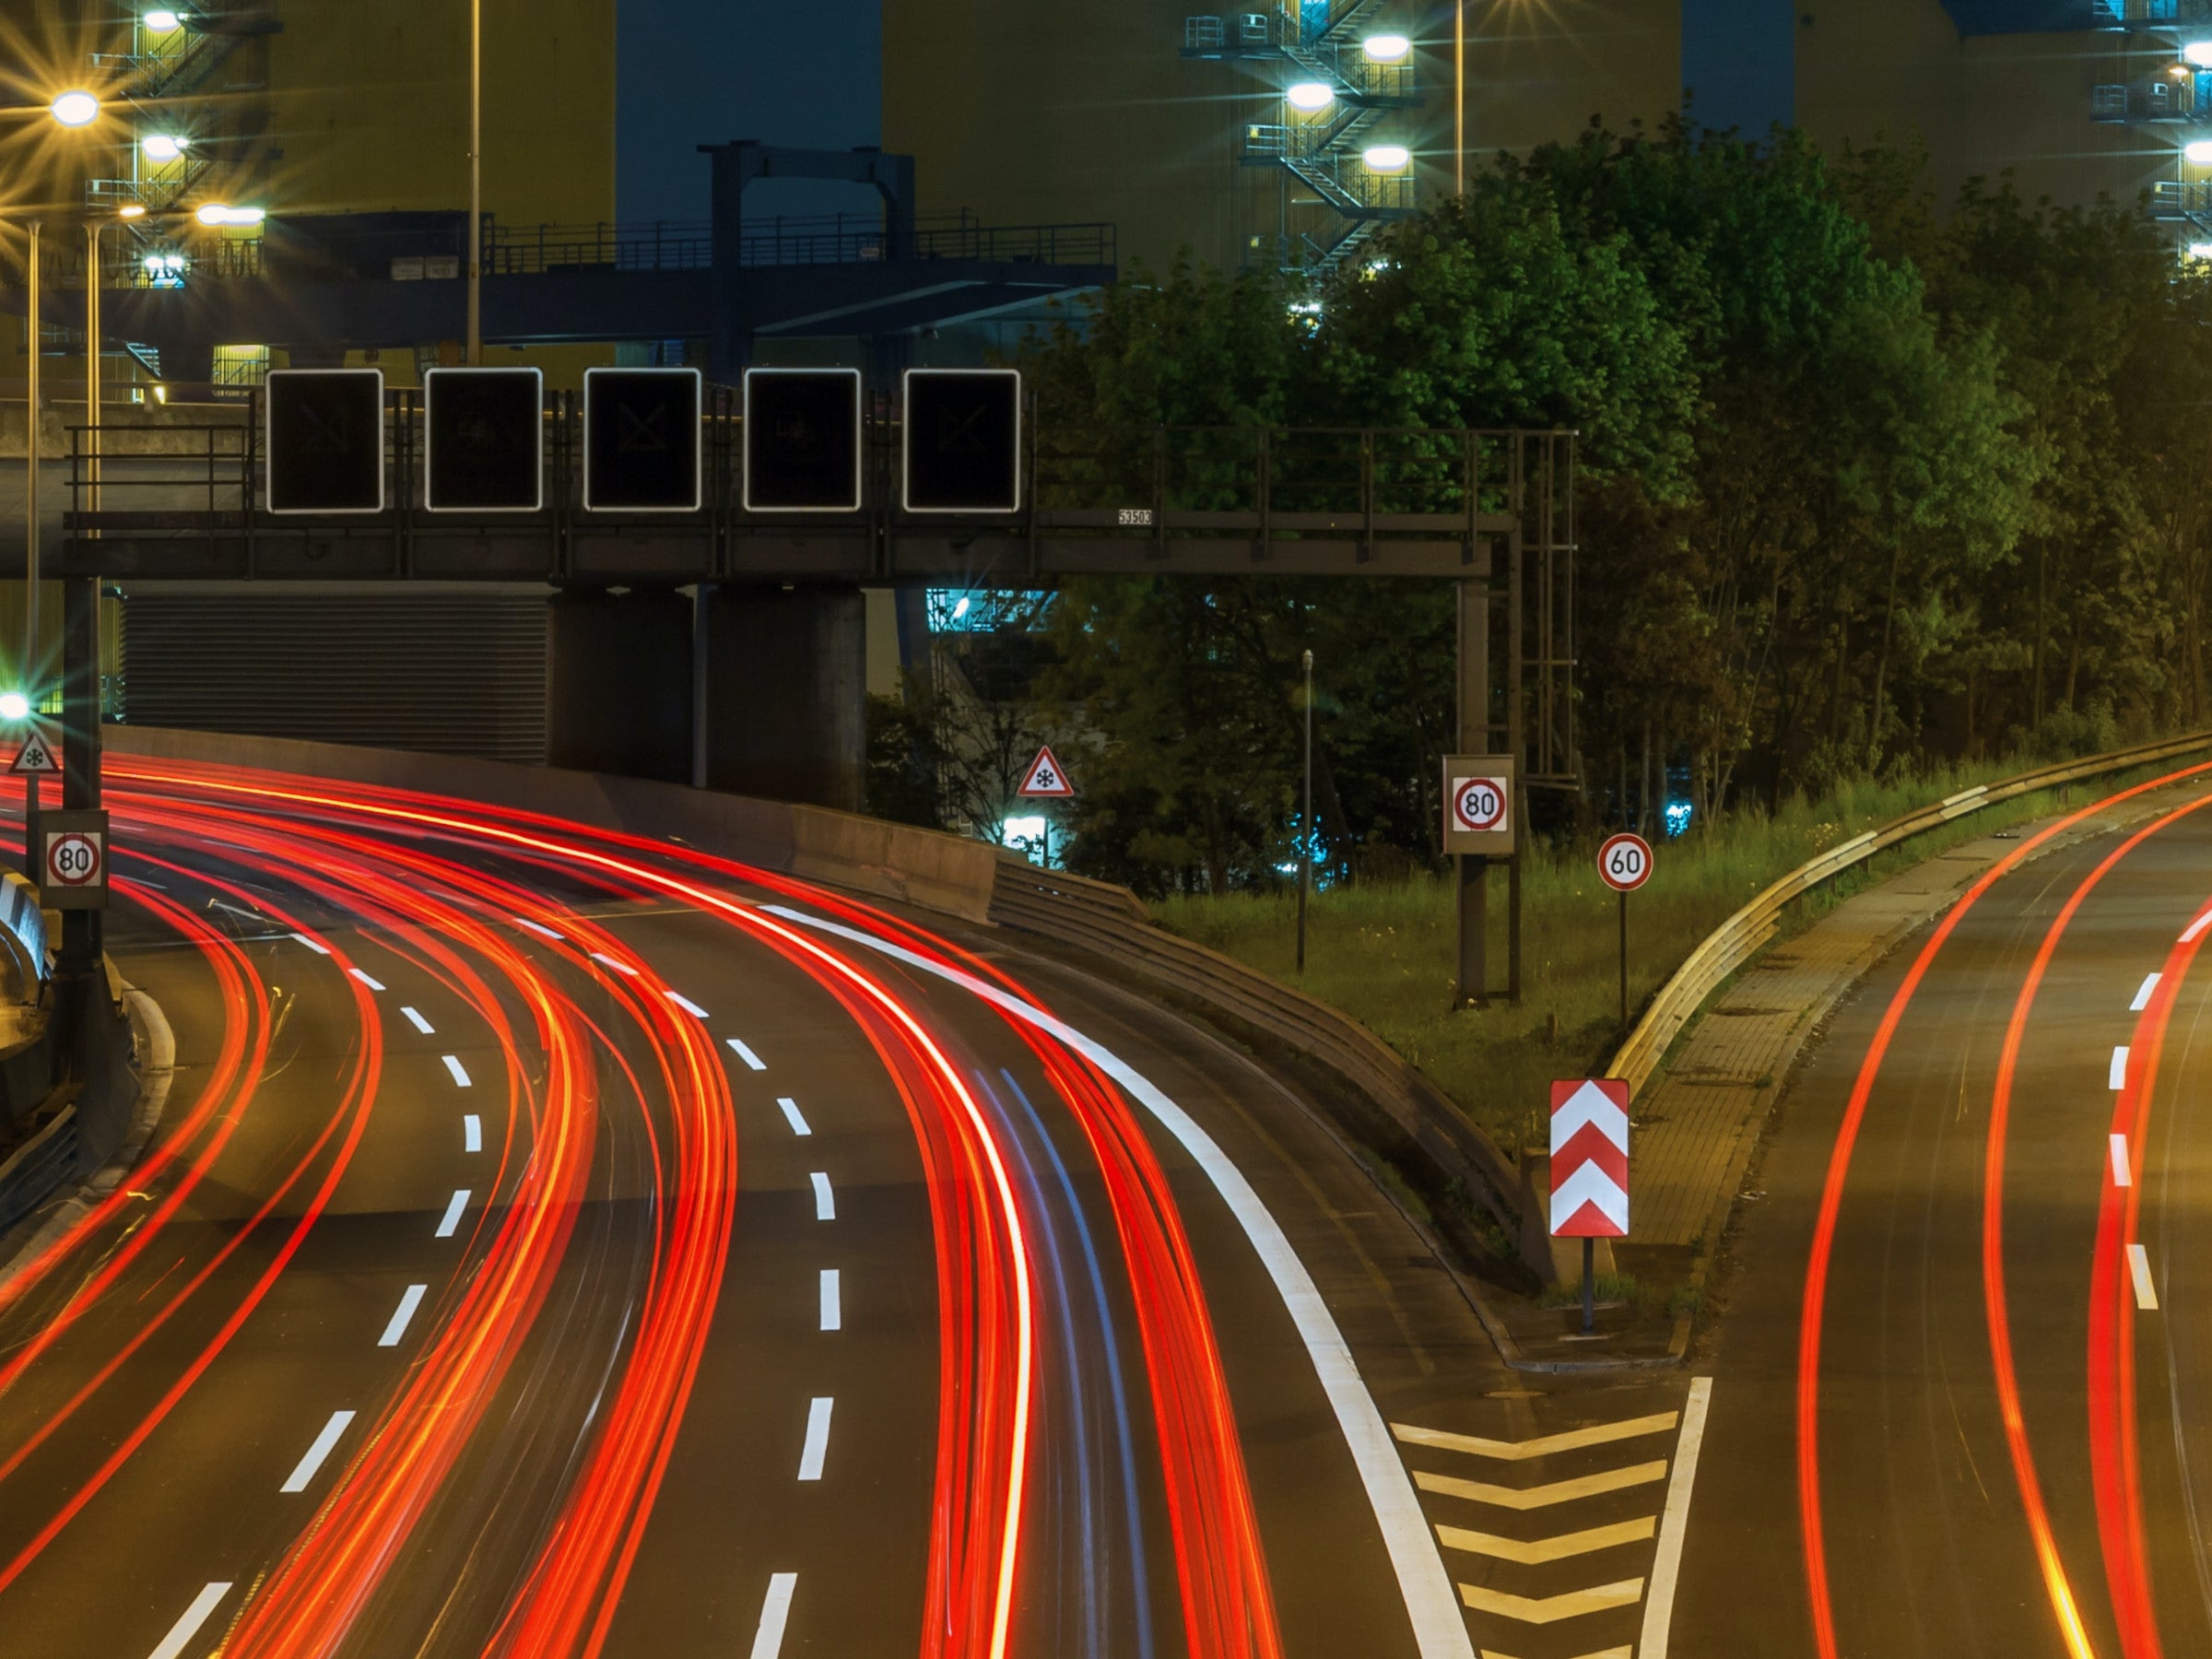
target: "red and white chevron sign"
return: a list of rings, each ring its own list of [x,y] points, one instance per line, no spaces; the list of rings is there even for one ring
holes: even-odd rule
[[[1612,1079],[1570,1079],[1552,1083],[1550,1231],[1554,1237],[1623,1238],[1629,1233],[1629,1083]]]

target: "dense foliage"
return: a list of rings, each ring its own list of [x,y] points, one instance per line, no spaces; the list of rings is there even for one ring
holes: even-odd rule
[[[1625,140],[1605,133],[1490,165],[1455,199],[1393,229],[1365,263],[1310,290],[1285,277],[1178,268],[1123,284],[1032,353],[1028,366],[1058,419],[1112,434],[1147,425],[1571,426],[1581,430],[1581,768],[1588,783],[1572,830],[1651,817],[1671,794],[1712,815],[1947,760],[2095,747],[2140,731],[2204,721],[2206,578],[2212,571],[2212,281],[2139,206],[2058,207],[1979,182],[1939,213],[1912,155],[1879,150],[1825,159],[1790,134],[1763,146],[1680,126]],[[1431,583],[1162,579],[1076,582],[1046,613],[1057,654],[1033,685],[1085,736],[1078,865],[1156,889],[1263,882],[1294,853],[1303,650],[1317,654],[1319,821],[1328,857],[1354,869],[1434,857],[1433,759],[1452,735],[1452,596]]]

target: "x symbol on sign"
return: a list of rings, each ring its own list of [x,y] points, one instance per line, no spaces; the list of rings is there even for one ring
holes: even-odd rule
[[[971,408],[964,415],[955,416],[950,410],[938,413],[939,446],[940,453],[981,453],[985,447],[974,429],[983,416],[983,410],[979,406]]]
[[[655,406],[643,416],[630,405],[619,405],[620,427],[618,447],[622,453],[665,453],[668,448],[665,433],[667,411],[665,406]]]
[[[349,423],[331,411],[308,404],[301,406],[303,449],[310,453],[344,454],[351,452],[352,445]]]

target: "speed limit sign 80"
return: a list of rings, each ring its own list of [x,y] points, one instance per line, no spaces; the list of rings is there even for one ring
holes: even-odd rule
[[[1515,758],[1508,756],[1445,757],[1442,782],[1445,853],[1507,856],[1513,853],[1517,813],[1513,798],[1517,775]]]
[[[46,811],[41,818],[41,853],[39,871],[41,902],[49,909],[94,909],[105,907],[108,888],[108,821],[104,810]]]
[[[1639,835],[1625,832],[1611,836],[1599,849],[1598,865],[1601,878],[1610,887],[1624,893],[1641,888],[1650,877],[1653,865],[1651,846]]]

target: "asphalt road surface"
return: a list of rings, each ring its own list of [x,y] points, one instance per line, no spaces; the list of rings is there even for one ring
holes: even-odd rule
[[[158,1133],[111,1197],[47,1216],[0,1288],[0,1653],[105,1659],[433,1654],[835,1655],[1559,1659],[1641,1648],[1671,1584],[1663,1510],[1696,1465],[1688,1380],[1610,1389],[1509,1372],[1416,1229],[1299,1094],[1230,1044],[1078,970],[673,848],[436,799],[256,773],[112,760],[117,858],[110,953],[165,1012],[177,1059]]]

